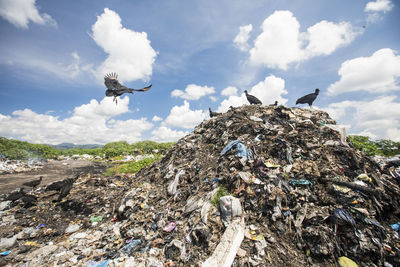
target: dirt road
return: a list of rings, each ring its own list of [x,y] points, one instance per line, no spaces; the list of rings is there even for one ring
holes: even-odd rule
[[[80,173],[84,174],[91,173],[93,174],[100,173],[105,170],[108,166],[105,164],[91,161],[81,160],[65,160],[61,161],[52,161],[45,163],[43,168],[26,172],[17,173],[9,174],[0,174],[0,194],[8,193],[17,188],[21,187],[23,183],[33,180],[37,179],[41,176],[43,176],[42,182],[40,186],[47,185],[55,181],[62,180],[67,178],[71,178]]]

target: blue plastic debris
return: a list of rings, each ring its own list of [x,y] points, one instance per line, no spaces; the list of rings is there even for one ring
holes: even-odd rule
[[[231,142],[226,146],[224,148],[221,152],[220,154],[221,156],[225,154],[231,149],[235,146],[236,146],[236,148],[237,152],[235,156],[238,157],[246,157],[250,160],[250,156],[247,147],[239,140],[235,140]]]
[[[399,231],[400,229],[400,222],[393,224],[390,225],[392,229],[396,230],[394,231]]]
[[[107,259],[106,261],[99,263],[91,260],[90,262],[89,260],[87,267],[106,267],[108,262],[109,262],[109,259]]]
[[[292,214],[291,213],[290,211],[284,211],[283,214],[284,217],[286,217]]]
[[[349,224],[353,226],[357,225],[354,219],[350,213],[346,210],[342,209],[335,209],[333,213],[333,216],[334,222],[342,225]]]
[[[42,228],[46,226],[46,224],[41,224],[36,227],[38,229]]]
[[[10,251],[6,251],[4,252],[0,252],[1,257],[2,256],[6,256],[12,252]]]
[[[139,239],[135,239],[137,240],[133,240],[122,249],[128,254],[130,254],[131,251],[137,246],[141,243],[141,240]]]

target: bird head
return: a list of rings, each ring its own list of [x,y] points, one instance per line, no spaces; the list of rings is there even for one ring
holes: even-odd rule
[[[248,93],[247,90],[244,90],[244,92],[247,96]]]
[[[319,94],[319,90],[320,91],[317,87],[315,90],[316,95],[317,94]]]

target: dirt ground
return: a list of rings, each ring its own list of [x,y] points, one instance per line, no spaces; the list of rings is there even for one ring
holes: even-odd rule
[[[93,173],[99,173],[103,171],[110,166],[106,165],[108,164],[84,160],[64,160],[60,161],[51,161],[44,164],[43,168],[30,171],[10,174],[0,174],[0,194],[8,193],[22,186],[23,183],[33,180],[37,179],[41,176],[43,176],[42,182],[40,186],[47,185],[55,181],[62,180],[67,178],[71,178],[80,173],[82,174]]]

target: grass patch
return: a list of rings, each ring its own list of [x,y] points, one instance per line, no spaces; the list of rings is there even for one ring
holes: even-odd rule
[[[160,156],[156,156],[153,158],[148,158],[135,162],[135,161],[119,164],[106,170],[103,174],[107,177],[108,176],[113,176],[118,174],[135,173],[139,172],[141,169],[150,165],[157,160],[158,160],[162,157]]]
[[[222,185],[220,185],[216,193],[213,197],[210,202],[216,207],[219,208],[220,200],[221,197],[224,196],[229,195],[229,193],[227,189]]]

